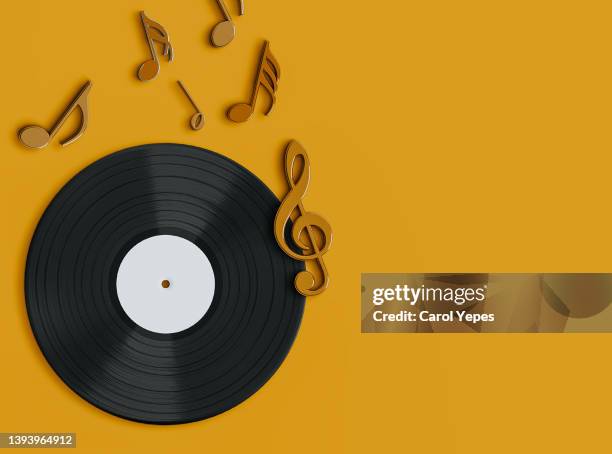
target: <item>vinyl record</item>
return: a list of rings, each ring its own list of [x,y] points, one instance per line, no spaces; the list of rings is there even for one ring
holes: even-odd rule
[[[31,242],[25,273],[25,292],[31,328],[46,359],[63,381],[81,397],[111,414],[141,422],[161,424],[186,423],[214,416],[235,406],[257,391],[275,372],[288,353],[298,331],[304,308],[304,298],[293,289],[293,278],[305,267],[282,253],[275,242],[272,226],[279,201],[256,176],[236,163],[210,151],[184,145],[156,144],[127,149],[103,158],[81,171],[59,192],[44,213]]]

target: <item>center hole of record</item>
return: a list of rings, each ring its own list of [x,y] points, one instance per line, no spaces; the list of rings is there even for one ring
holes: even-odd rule
[[[195,244],[181,237],[170,235],[156,235],[139,242],[123,257],[117,273],[116,287],[118,299],[123,310],[132,321],[144,329],[157,333],[168,334],[184,331],[199,322],[211,307],[215,289],[215,275],[210,261],[204,252]]]

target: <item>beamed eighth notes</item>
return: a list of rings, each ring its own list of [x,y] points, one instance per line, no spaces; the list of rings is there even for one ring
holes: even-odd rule
[[[281,204],[276,215],[274,225],[274,232],[277,243],[286,254],[296,260],[314,263],[318,267],[320,276],[318,277],[310,271],[300,271],[295,278],[295,289],[304,296],[312,296],[320,294],[327,288],[329,281],[329,274],[322,256],[331,248],[332,238],[332,230],[330,224],[319,215],[305,210],[302,200],[307,191],[310,179],[310,161],[306,150],[296,141],[291,141],[287,147],[285,155],[285,172],[290,189]],[[296,251],[288,244],[286,235],[287,223],[294,213],[294,219],[290,232],[290,237],[295,245],[301,252]],[[301,159],[301,171],[298,163]]]

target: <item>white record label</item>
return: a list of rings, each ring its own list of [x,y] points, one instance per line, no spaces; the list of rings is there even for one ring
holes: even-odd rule
[[[125,256],[119,266],[116,283],[118,299],[123,309],[132,321],[146,330],[163,334],[176,333],[189,328],[198,322],[210,308],[213,299],[215,287],[215,277],[211,263],[202,250],[193,243],[181,237],[170,235],[158,235],[146,239],[135,245]]]

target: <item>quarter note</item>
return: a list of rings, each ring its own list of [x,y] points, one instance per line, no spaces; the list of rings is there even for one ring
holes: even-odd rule
[[[234,38],[236,34],[236,29],[228,10],[223,0],[216,0],[219,7],[222,10],[225,20],[216,24],[211,33],[210,39],[212,44],[216,47],[223,47],[230,43]]]
[[[74,142],[83,134],[87,127],[88,123],[88,94],[93,84],[89,80],[80,90],[77,95],[62,114],[50,131],[49,131],[38,125],[32,125],[26,126],[19,131],[18,137],[22,144],[30,148],[44,148],[57,133],[71,113],[78,107],[81,113],[81,123],[76,132],[67,138],[60,142],[60,146],[66,146]]]
[[[146,81],[154,79],[160,71],[160,65],[155,48],[155,43],[162,44],[162,55],[167,58],[170,63],[173,59],[174,55],[172,46],[170,42],[168,34],[162,25],[146,17],[144,11],[140,11],[140,15],[146,38],[149,47],[151,58],[142,63],[138,69],[137,76],[142,81]]]
[[[235,122],[245,122],[250,118],[254,111],[256,100],[260,87],[263,86],[271,97],[271,103],[265,115],[270,113],[276,101],[276,93],[280,76],[280,65],[270,51],[269,41],[265,41],[264,47],[257,74],[253,91],[249,103],[239,103],[234,105],[228,110],[227,115],[229,119]]]
[[[296,260],[315,262],[320,269],[320,278],[316,279],[315,275],[309,271],[301,271],[296,275],[294,283],[297,291],[304,296],[313,296],[321,293],[327,288],[329,281],[329,274],[322,257],[330,248],[332,241],[332,229],[328,222],[319,215],[305,210],[302,200],[307,191],[310,179],[310,162],[306,151],[297,141],[293,140],[288,144],[285,155],[285,172],[290,189],[280,205],[274,221],[274,235],[279,246],[286,254]],[[287,223],[295,211],[297,215],[290,231],[290,237],[301,252],[295,251],[287,242],[285,234]],[[302,161],[301,171],[297,165],[298,159]]]
[[[204,126],[205,120],[204,114],[200,110],[187,90],[183,83],[179,80],[177,82],[180,87],[196,111],[196,113],[191,117],[190,122],[190,127],[194,130],[199,130]]]

